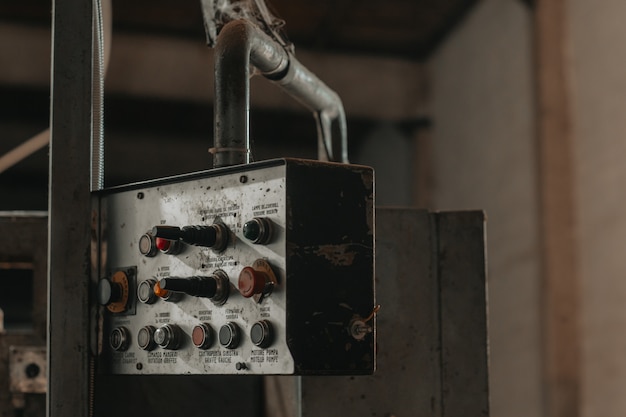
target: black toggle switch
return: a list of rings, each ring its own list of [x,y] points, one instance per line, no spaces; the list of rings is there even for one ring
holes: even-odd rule
[[[213,277],[197,276],[187,278],[171,277],[159,279],[159,283],[160,287],[168,291],[182,292],[192,296],[211,298],[216,295],[217,287],[217,282]]]
[[[162,226],[154,226],[151,233],[154,237],[169,240],[180,240],[188,244],[196,246],[208,247],[218,251],[224,250],[228,242],[228,230],[226,226],[220,223],[216,223],[210,226],[198,225],[185,226],[183,227],[160,225]]]
[[[179,277],[171,277],[161,278],[158,283],[160,288],[167,291],[176,292],[181,292],[192,296],[209,298],[215,303],[219,305],[224,303],[228,297],[230,289],[230,283],[227,274],[221,270],[216,270],[213,275],[207,276],[194,276],[185,278]]]

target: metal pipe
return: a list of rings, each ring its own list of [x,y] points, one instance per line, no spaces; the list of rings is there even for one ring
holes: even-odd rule
[[[337,119],[341,138],[342,161],[347,163],[347,139],[344,109],[339,96],[287,52],[277,43],[251,22],[244,20],[238,20],[227,23],[218,35],[215,50],[215,144],[211,151],[214,155],[214,166],[219,167],[246,163],[250,163],[249,121],[250,63],[265,77],[275,82],[294,98],[316,113],[318,124],[318,136],[327,159],[332,159],[332,120]]]
[[[319,159],[328,160],[335,160],[333,149],[333,120],[336,120],[338,133],[340,138],[341,156],[342,163],[349,163],[347,148],[347,130],[346,119],[343,104],[338,94],[323,83],[320,79],[297,60],[294,56],[289,55],[289,68],[287,74],[277,82],[285,91],[315,113],[318,130]]]
[[[215,51],[215,145],[211,151],[214,155],[214,166],[218,167],[249,163],[249,119],[250,61],[264,75],[272,76],[284,72],[288,64],[288,57],[285,51],[251,23],[243,20],[236,20],[225,25],[218,36]]]
[[[89,308],[90,284],[91,207],[90,182],[90,138],[92,134],[93,90],[92,80],[93,26],[93,2],[81,0],[54,0],[52,11],[52,45],[50,151],[49,182],[48,255],[48,371],[47,416],[60,417],[89,416],[90,356],[91,313]]]

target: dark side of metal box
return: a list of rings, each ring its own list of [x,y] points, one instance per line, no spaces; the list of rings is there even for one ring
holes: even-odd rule
[[[374,278],[374,191],[373,170],[365,166],[315,163],[298,160],[286,160],[287,191],[286,247],[287,265],[287,341],[294,359],[296,374],[315,374],[342,375],[371,374],[375,368],[375,319],[373,313],[375,301]],[[351,325],[360,320],[370,330],[357,339],[351,333]]]

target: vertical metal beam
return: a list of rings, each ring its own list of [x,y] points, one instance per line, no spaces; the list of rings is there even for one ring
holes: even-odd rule
[[[89,415],[89,335],[88,295],[90,266],[90,172],[92,121],[92,0],[66,0],[53,2],[53,32],[51,130],[49,193],[48,301],[49,305],[48,324],[48,401],[47,416],[52,417],[76,417]]]
[[[477,211],[462,212],[437,213],[432,215],[435,226],[436,246],[436,266],[439,288],[439,311],[441,346],[441,377],[442,417],[450,417],[463,415],[477,417],[489,417],[488,346],[486,267],[484,240],[485,234],[485,220],[484,213]]]
[[[568,71],[566,20],[566,0],[546,1],[537,1],[535,5],[535,33],[538,112],[538,164],[540,172],[540,213],[541,221],[543,296],[544,375],[546,386],[546,417],[575,417],[580,415],[580,360],[579,299],[580,295],[576,247],[572,121]]]

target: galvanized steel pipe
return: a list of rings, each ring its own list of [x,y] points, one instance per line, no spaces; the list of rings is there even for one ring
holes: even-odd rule
[[[347,163],[347,155],[345,117],[342,103],[337,94],[328,87],[294,58],[287,53],[280,45],[249,21],[243,20],[236,20],[225,25],[218,36],[215,49],[215,144],[211,151],[214,155],[214,166],[218,167],[250,163],[249,122],[250,68],[251,64],[264,76],[280,85],[285,91],[316,113],[319,126],[318,131],[325,141],[327,151],[332,148],[329,137],[331,119],[337,119],[341,136],[342,152],[342,161]]]

